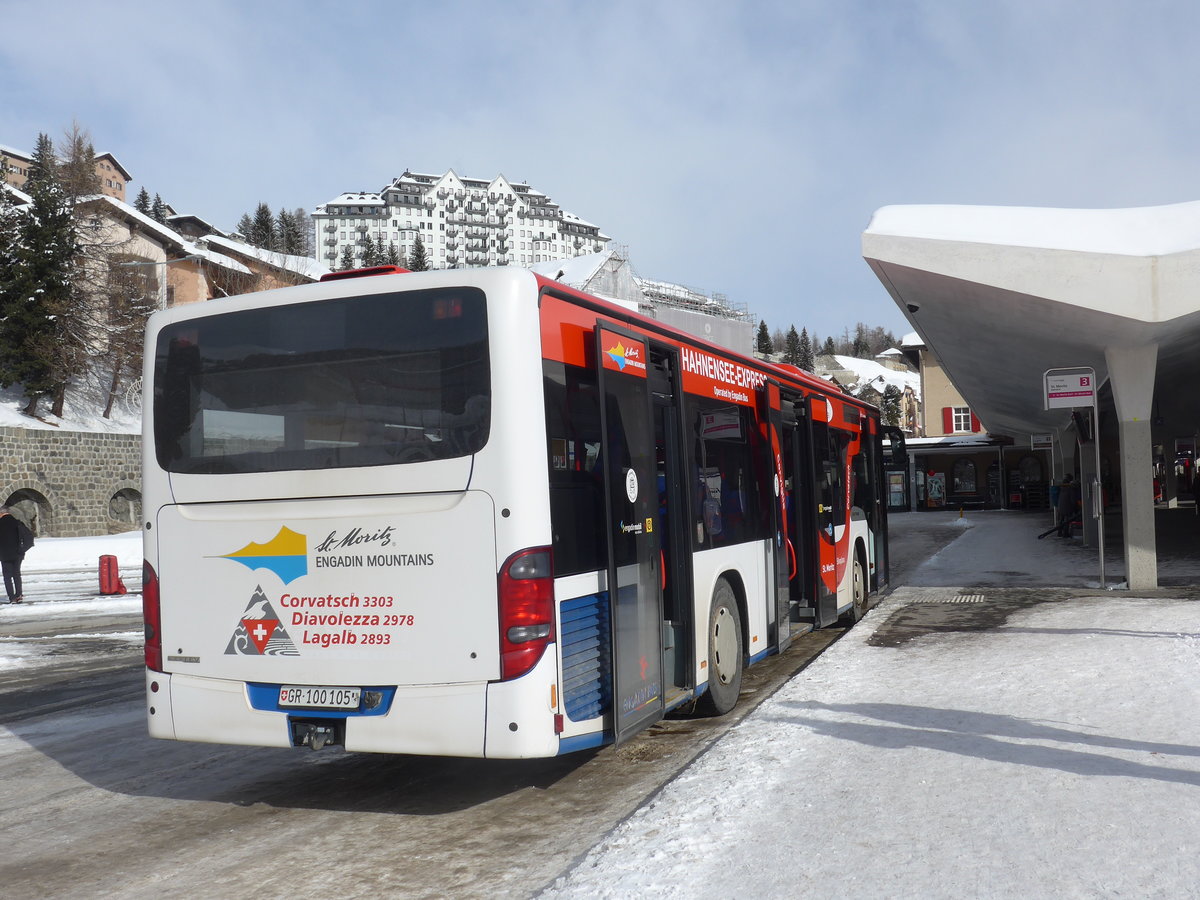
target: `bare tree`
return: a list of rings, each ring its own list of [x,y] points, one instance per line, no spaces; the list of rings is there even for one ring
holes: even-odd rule
[[[107,275],[102,298],[105,331],[107,335],[106,361],[111,368],[103,417],[110,418],[114,404],[123,383],[133,382],[140,375],[142,360],[142,341],[146,320],[155,307],[160,288],[155,267],[144,266],[138,259],[113,252],[107,259]]]

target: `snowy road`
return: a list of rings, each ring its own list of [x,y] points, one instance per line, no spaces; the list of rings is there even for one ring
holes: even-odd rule
[[[331,747],[319,753],[151,741],[146,735],[138,629],[140,597],[0,607],[0,847],[0,893],[7,898],[88,897],[380,897],[528,897],[549,884],[728,729],[841,635],[839,628],[803,636],[788,653],[748,670],[738,710],[727,718],[669,720],[622,746],[545,761],[503,762],[348,754]]]
[[[89,897],[438,897],[529,897],[552,883],[699,755],[841,635],[833,628],[802,637],[789,652],[749,669],[736,713],[721,719],[670,720],[618,748],[546,761],[500,762],[348,754],[331,747],[318,753],[153,741],[146,736],[140,661],[140,597],[89,599],[95,579],[87,581],[84,599],[54,602],[44,590],[70,566],[45,564],[41,586],[31,574],[32,606],[0,607],[0,847],[0,892],[6,898]],[[956,536],[957,530],[941,528],[936,536],[897,542],[900,562],[911,552],[925,557]],[[123,549],[122,574],[137,561],[136,547]],[[94,547],[77,553],[94,559]]]
[[[510,762],[409,758],[345,753],[335,749],[313,752],[159,742],[146,737],[139,669],[130,666],[97,674],[91,690],[55,714],[6,721],[0,732],[0,842],[0,883],[5,897],[228,897],[245,893],[260,897],[526,897],[551,881],[747,711],[839,635],[829,630],[803,638],[788,654],[756,668],[738,716],[717,720],[673,720],[618,748],[546,761]],[[26,684],[19,696],[36,696],[38,687]]]

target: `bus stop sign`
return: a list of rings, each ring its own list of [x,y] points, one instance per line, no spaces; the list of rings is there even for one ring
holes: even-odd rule
[[[1071,370],[1051,369],[1044,373],[1044,409],[1087,407],[1095,406],[1095,373],[1092,368]]]

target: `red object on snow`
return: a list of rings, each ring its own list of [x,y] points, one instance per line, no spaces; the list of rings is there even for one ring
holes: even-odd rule
[[[112,555],[104,555],[99,558],[99,588],[102,595],[124,594],[128,592],[119,575],[117,556]]]

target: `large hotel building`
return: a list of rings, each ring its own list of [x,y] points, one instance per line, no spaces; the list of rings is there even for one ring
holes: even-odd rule
[[[527,266],[548,260],[573,257],[603,251],[611,240],[599,228],[562,209],[544,194],[523,183],[511,183],[501,175],[489,180],[465,178],[450,170],[439,176],[406,172],[379,192],[346,193],[316,208],[313,214],[317,260],[331,269],[338,268],[347,247],[354,253],[356,265],[361,263],[361,253],[367,237],[378,246],[394,245],[405,260],[420,236],[430,269],[498,265]]]

